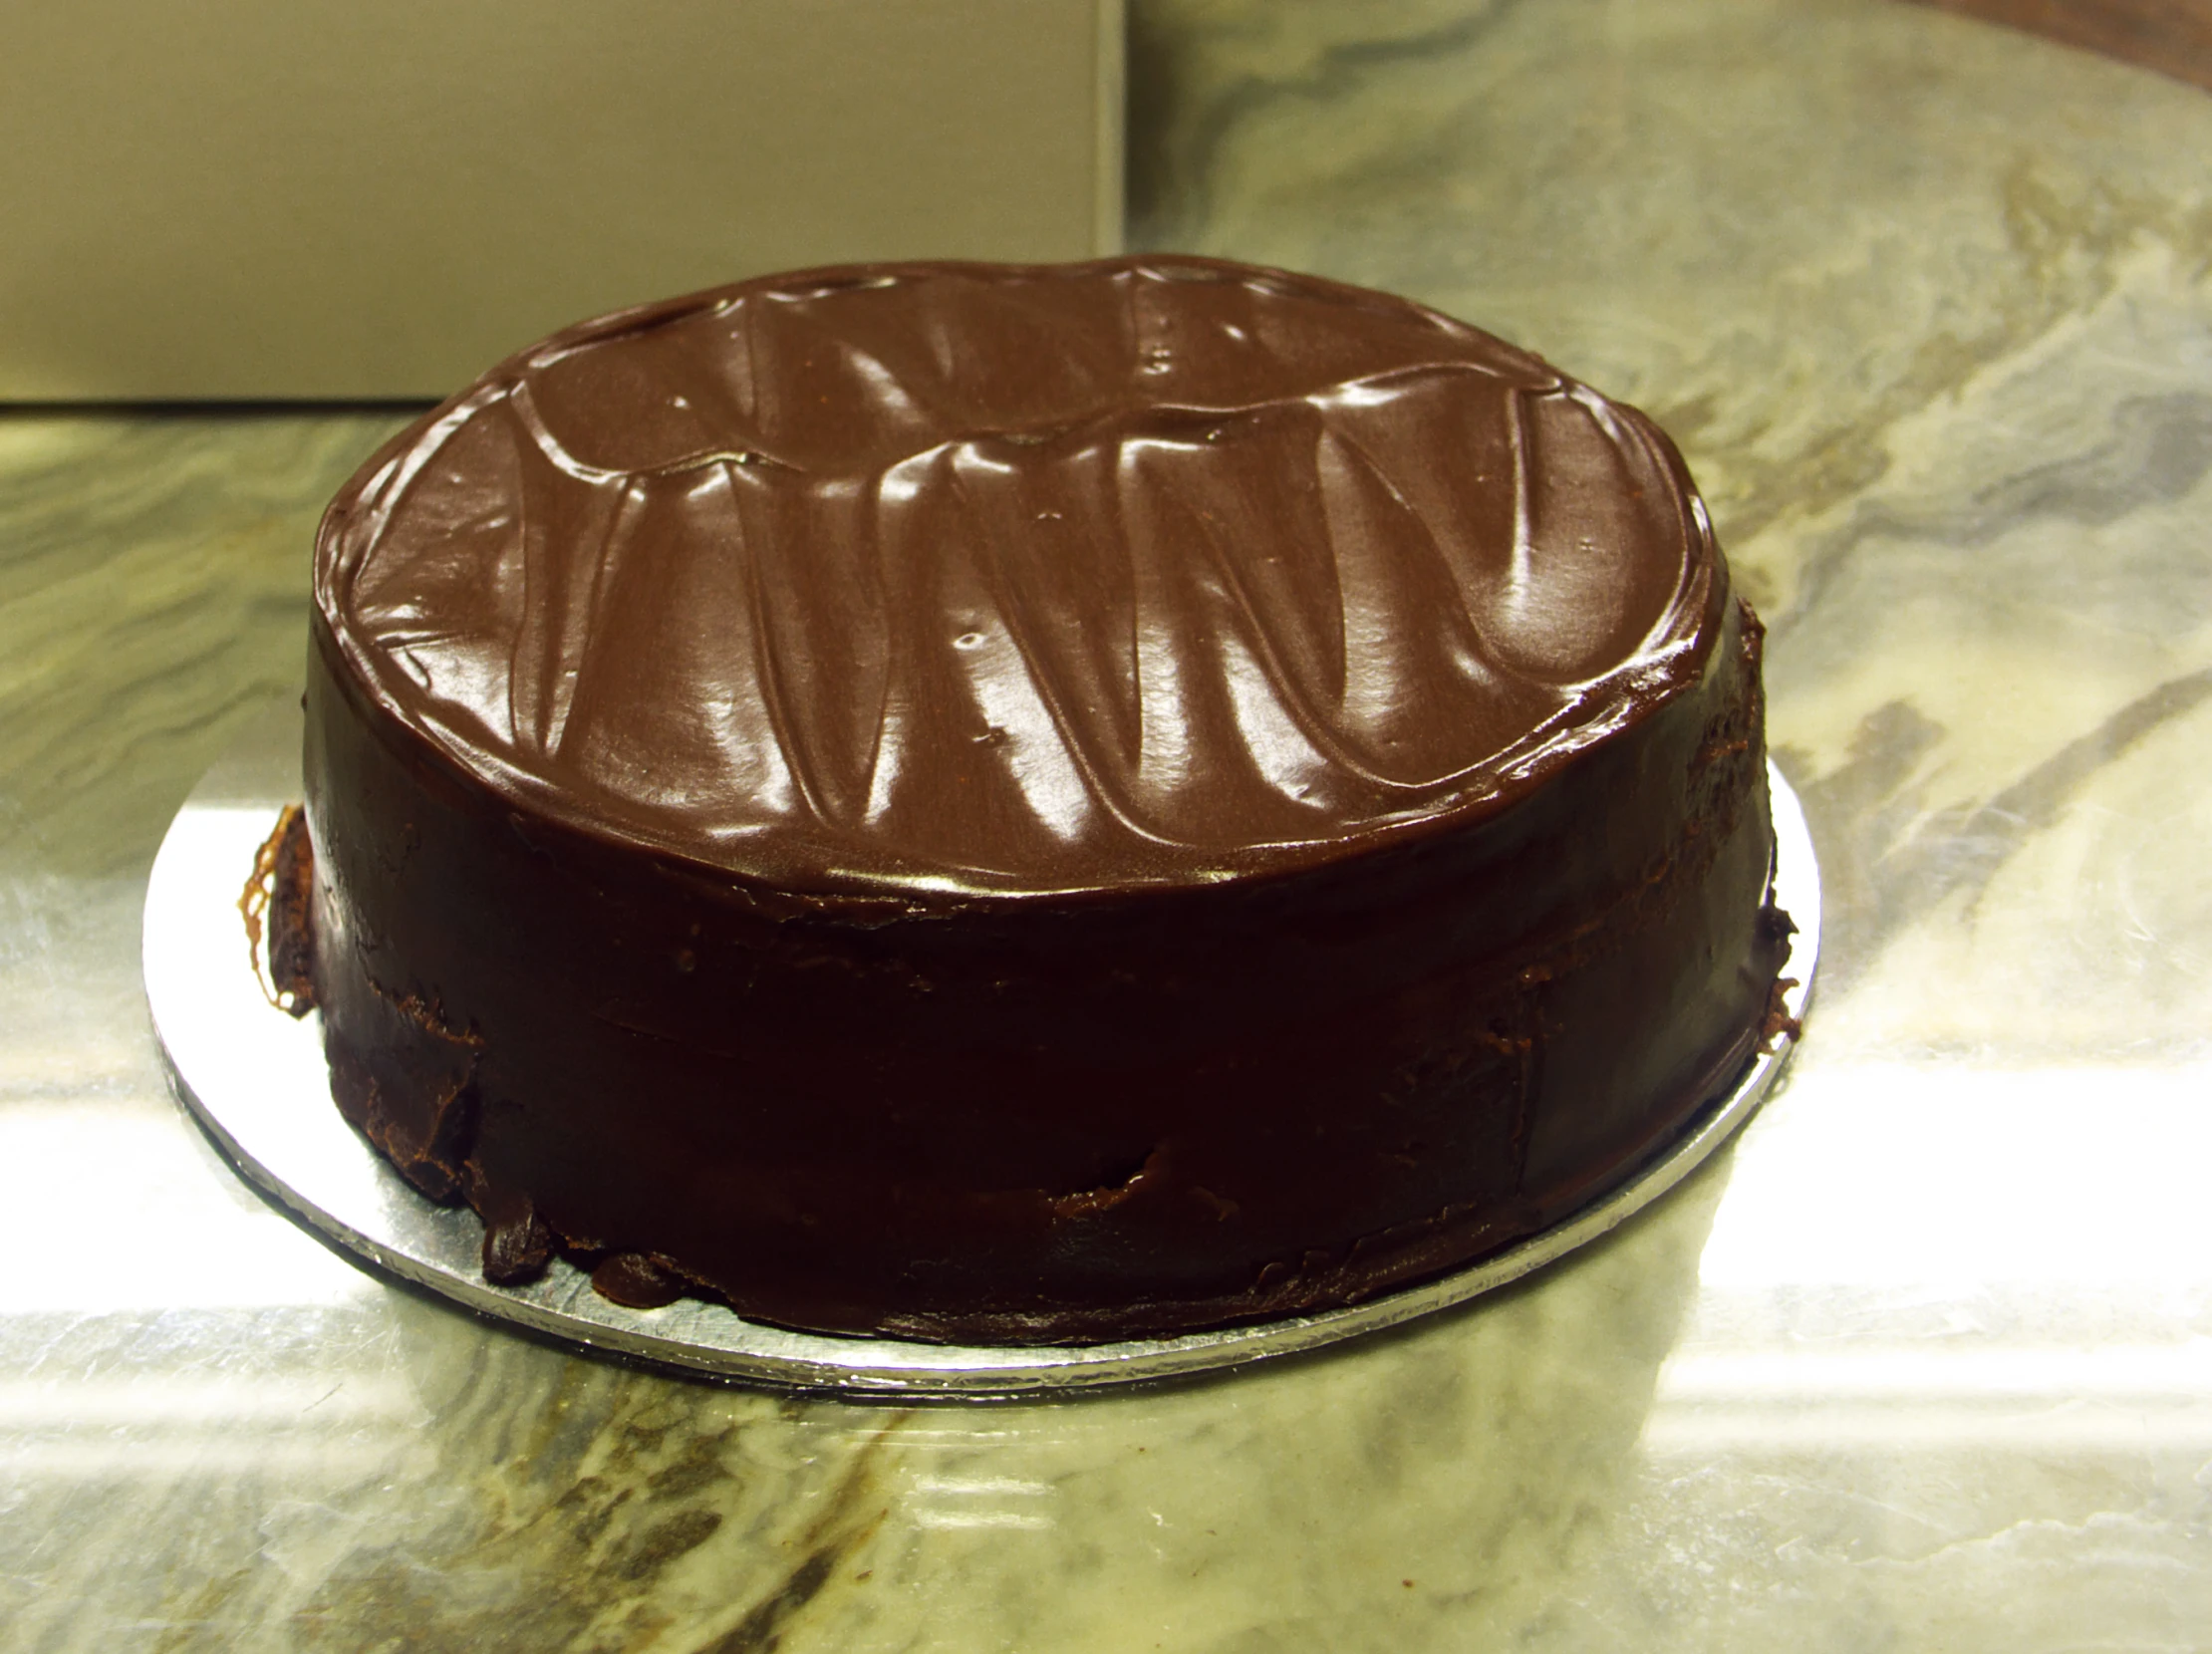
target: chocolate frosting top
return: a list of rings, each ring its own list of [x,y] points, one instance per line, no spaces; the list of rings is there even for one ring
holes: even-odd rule
[[[1406,301],[1305,276],[1154,254],[1057,267],[922,264],[828,269],[761,279],[581,324],[507,361],[387,445],[336,499],[320,531],[314,595],[330,640],[363,688],[443,756],[517,804],[582,830],[796,890],[1028,894],[1215,880],[1296,866],[1510,802],[1589,742],[1638,718],[1698,677],[1726,581],[1703,508],[1672,445],[1649,421],[1492,336]]]

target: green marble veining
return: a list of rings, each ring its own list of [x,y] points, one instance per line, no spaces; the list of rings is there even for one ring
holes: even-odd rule
[[[1132,9],[1134,223],[1143,242],[1291,264],[1411,293],[1519,339],[1659,415],[1681,438],[1770,631],[1771,733],[1813,818],[1830,902],[1821,995],[1791,1082],[1733,1149],[1620,1234],[1499,1297],[1389,1336],[1226,1380],[1058,1405],[893,1410],[716,1388],[590,1360],[488,1326],[356,1270],[246,1194],[169,1101],[136,980],[138,894],[166,818],[248,711],[297,682],[308,537],[321,503],[397,414],[0,414],[0,1650],[2174,1650],[2212,1647],[2212,1272],[2196,1216],[2212,1140],[2212,101],[2192,89],[1929,10],[1864,0],[1137,0]]]
[[[324,501],[399,420],[395,414],[56,415],[17,411],[0,415],[0,603],[5,612],[0,694],[0,855],[66,876],[142,875],[165,822],[244,713],[301,679],[307,545]]]

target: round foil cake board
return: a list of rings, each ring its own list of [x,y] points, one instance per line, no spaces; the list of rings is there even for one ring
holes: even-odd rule
[[[1077,1346],[962,1346],[805,1333],[748,1321],[721,1305],[687,1299],[653,1310],[630,1310],[596,1294],[586,1273],[559,1259],[531,1286],[495,1287],[480,1274],[481,1224],[470,1209],[438,1207],[417,1193],[342,1119],[332,1100],[317,1015],[295,1020],[266,995],[238,900],[281,806],[299,798],[300,713],[290,704],[260,721],[204,779],[171,823],[149,878],[141,955],[149,1009],[179,1097],[238,1170],[301,1223],[346,1251],[487,1316],[604,1352],[730,1379],[876,1399],[1038,1396],[1202,1373],[1330,1344],[1451,1306],[1513,1281],[1611,1230],[1680,1182],[1746,1121],[1772,1086],[1795,1045],[1788,1032],[1752,1059],[1667,1147],[1611,1192],[1541,1233],[1465,1268],[1344,1309],[1169,1338]],[[1804,1015],[1818,946],[1821,892],[1811,843],[1797,796],[1770,763],[1777,847],[1776,900],[1797,926],[1785,971],[1788,1015]]]

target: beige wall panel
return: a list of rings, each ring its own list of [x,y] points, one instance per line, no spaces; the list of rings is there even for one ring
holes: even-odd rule
[[[443,394],[531,338],[598,311],[777,268],[849,259],[921,256],[1057,259],[1109,249],[1120,239],[1120,0],[0,0],[0,400],[408,397]]]

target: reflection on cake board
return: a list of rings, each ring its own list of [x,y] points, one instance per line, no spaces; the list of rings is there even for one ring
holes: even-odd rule
[[[1544,1232],[1463,1269],[1344,1309],[1204,1333],[1088,1346],[959,1346],[805,1333],[746,1321],[722,1305],[688,1299],[651,1311],[625,1308],[596,1294],[586,1273],[557,1258],[545,1277],[525,1287],[492,1286],[480,1274],[481,1224],[467,1207],[439,1208],[417,1193],[344,1121],[331,1101],[318,1017],[294,1020],[265,996],[236,903],[279,807],[298,796],[299,717],[291,706],[257,724],[195,790],[171,824],[149,878],[143,929],[143,975],[151,1015],[179,1096],[243,1176],[313,1231],[349,1252],[482,1314],[598,1350],[731,1379],[877,1398],[1039,1396],[1206,1372],[1324,1345],[1419,1317],[1515,1280],[1614,1228],[1682,1180],[1758,1108],[1795,1046],[1788,1034],[1754,1059],[1669,1148],[1608,1195]],[[1785,1004],[1790,1017],[1804,1015],[1820,937],[1820,887],[1810,839],[1796,794],[1770,763],[1777,848],[1776,900],[1795,920]]]

